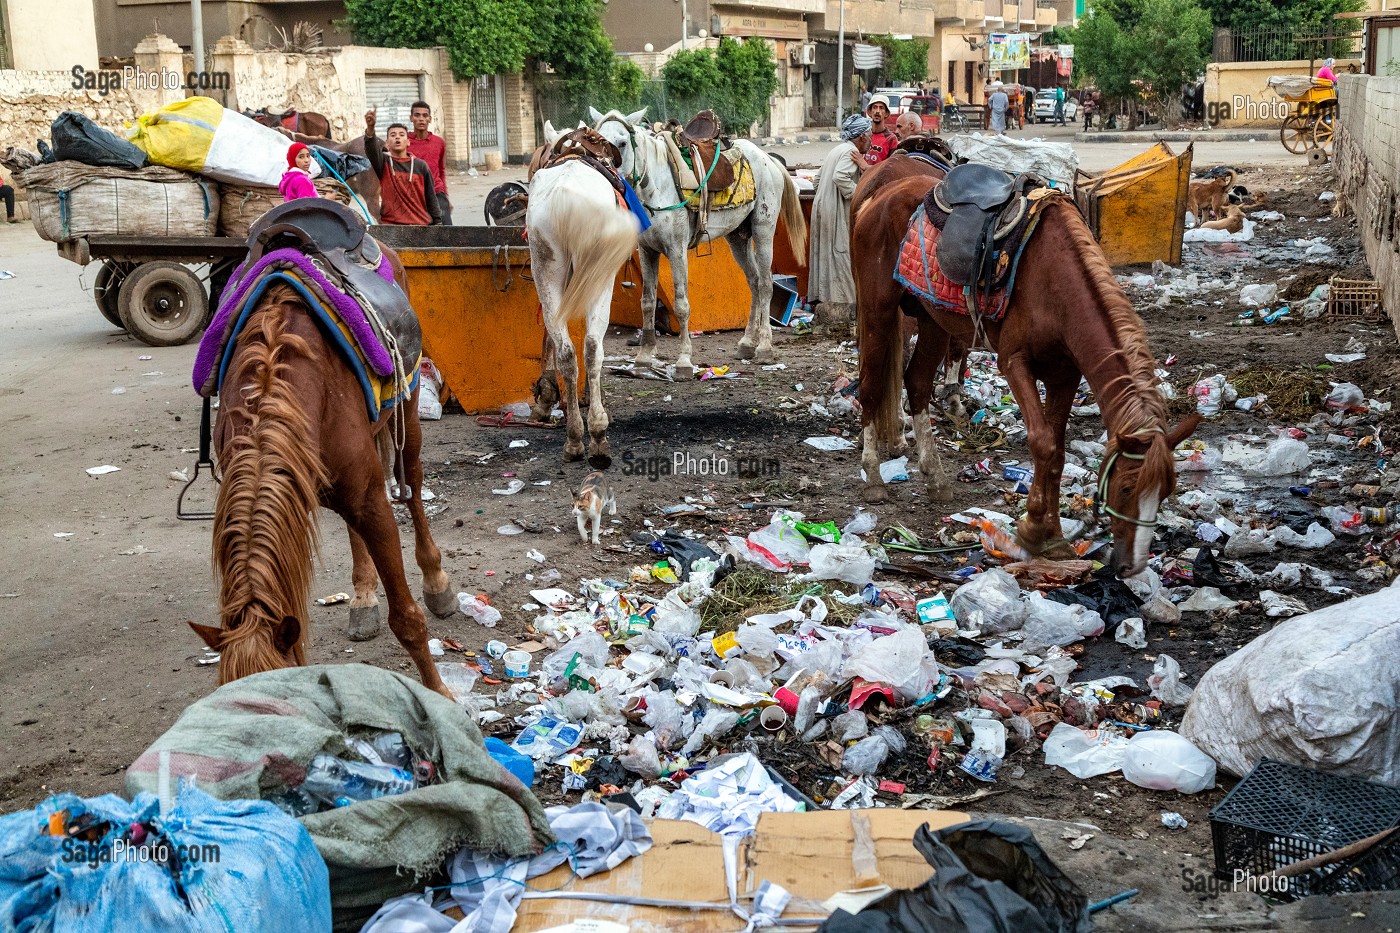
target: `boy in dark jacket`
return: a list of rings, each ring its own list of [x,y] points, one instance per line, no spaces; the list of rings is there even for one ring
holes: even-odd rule
[[[408,152],[408,127],[398,123],[389,126],[384,143],[375,134],[376,113],[371,111],[366,114],[366,155],[381,184],[381,223],[407,225],[438,225],[442,223],[440,206],[436,196],[433,176],[427,164]]]

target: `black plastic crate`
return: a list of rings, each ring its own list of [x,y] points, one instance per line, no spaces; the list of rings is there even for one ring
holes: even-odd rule
[[[1210,813],[1217,877],[1233,881],[1237,869],[1255,877],[1336,849],[1400,825],[1400,789],[1346,777],[1332,775],[1264,758]],[[1290,878],[1287,892],[1273,891],[1269,895],[1287,900],[1317,893],[1393,889],[1400,885],[1400,834],[1358,856]]]

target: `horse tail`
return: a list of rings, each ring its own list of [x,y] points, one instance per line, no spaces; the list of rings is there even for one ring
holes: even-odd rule
[[[878,404],[870,415],[875,427],[877,442],[881,450],[892,450],[900,444],[904,436],[904,423],[901,405],[903,390],[905,339],[898,325],[900,314],[896,312],[893,333],[874,333],[882,325],[889,327],[889,320],[881,320],[874,314],[858,314],[858,343],[863,358],[868,348],[878,348],[882,351],[878,357],[872,360],[873,366],[865,370],[882,386]]]
[[[219,450],[223,476],[214,517],[213,564],[219,587],[221,638],[220,684],[254,673],[304,663],[313,559],[318,549],[317,516],[320,490],[327,480],[310,418],[290,377],[295,368],[313,359],[309,342],[285,329],[288,314],[297,312],[296,293],[281,285],[272,287],[243,329],[225,384],[220,419],[230,418],[235,435]]]
[[[785,169],[779,166],[782,170],[784,187],[781,205],[781,217],[786,227],[791,250],[799,265],[805,266],[807,262],[808,233],[805,219],[802,213],[800,198],[791,176]]]
[[[616,207],[600,210],[580,199],[558,198],[554,200],[561,213],[550,221],[554,242],[566,250],[571,260],[569,277],[553,319],[557,326],[586,316],[591,305],[611,289],[617,271],[638,246],[638,223],[630,212]]]

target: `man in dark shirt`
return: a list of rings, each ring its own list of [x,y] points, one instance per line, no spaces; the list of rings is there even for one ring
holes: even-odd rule
[[[413,128],[409,138],[409,152],[426,163],[433,175],[435,192],[440,206],[443,224],[452,225],[451,208],[445,178],[445,142],[441,137],[428,131],[431,118],[431,108],[425,101],[417,101],[411,106],[410,119]]]
[[[442,223],[441,210],[434,188],[434,180],[427,163],[411,154],[408,147],[409,135],[408,128],[400,123],[391,124],[387,131],[385,142],[381,142],[375,134],[376,112],[366,112],[366,154],[373,170],[380,179],[381,193],[381,223],[405,225],[438,225]]]

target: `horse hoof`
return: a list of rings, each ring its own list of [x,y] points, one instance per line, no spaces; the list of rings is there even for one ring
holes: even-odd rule
[[[611,456],[605,452],[596,452],[589,455],[588,462],[595,470],[606,470],[610,467],[612,460]]]
[[[350,609],[349,623],[347,634],[350,640],[359,642],[371,640],[379,635],[382,629],[380,614],[378,605],[356,608]]]
[[[655,353],[638,353],[633,362],[635,367],[652,369],[655,365]]]
[[[737,357],[741,360],[753,360],[755,353],[754,346],[741,341],[737,348]]]
[[[864,501],[871,504],[883,503],[888,499],[889,495],[887,488],[883,485],[869,485],[864,488],[863,497]]]
[[[576,461],[583,459],[584,453],[584,448],[581,442],[575,446],[572,444],[566,444],[564,451],[564,459],[569,462]]]
[[[674,367],[674,376],[679,377],[692,378],[698,371],[691,361],[677,361]]]
[[[752,358],[754,363],[761,364],[769,364],[775,362],[776,355],[772,347],[766,347],[755,351]]]
[[[1040,556],[1051,561],[1060,561],[1077,560],[1079,556],[1070,543],[1063,538],[1057,538],[1045,543],[1040,552]]]
[[[926,487],[927,495],[931,501],[940,502],[948,502],[952,497],[952,491],[950,486],[946,483],[929,483]]]
[[[439,593],[422,592],[422,596],[425,605],[434,616],[440,619],[446,619],[457,611],[458,605],[450,586]]]

